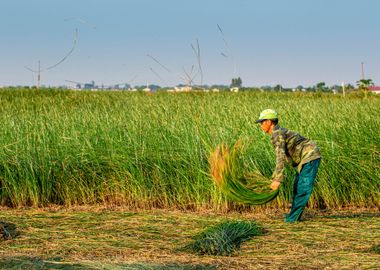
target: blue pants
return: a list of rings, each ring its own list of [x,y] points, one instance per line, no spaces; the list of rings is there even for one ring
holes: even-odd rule
[[[313,187],[320,163],[320,159],[316,159],[304,164],[302,168],[300,173],[297,172],[294,180],[293,187],[293,200],[291,210],[289,214],[286,217],[285,222],[295,222],[299,220],[303,212],[309,198],[312,192]]]

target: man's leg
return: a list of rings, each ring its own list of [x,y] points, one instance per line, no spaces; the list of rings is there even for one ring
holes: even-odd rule
[[[293,187],[292,202],[292,204],[295,200],[295,198],[298,192],[297,193],[297,188],[299,180],[299,174],[297,170],[295,177],[294,178]]]
[[[286,222],[294,222],[298,221],[301,216],[309,198],[312,192],[313,187],[317,173],[320,162],[320,158],[307,163],[304,165],[298,177],[298,182],[293,184],[297,186],[292,188],[297,194],[293,194],[293,198],[292,207],[290,212],[286,219]]]
[[[296,194],[297,194],[297,187],[299,179],[299,174],[297,170],[293,181],[293,186],[292,199],[292,203],[291,207],[294,203]],[[288,218],[290,214],[288,213],[284,215],[285,219],[287,219]]]

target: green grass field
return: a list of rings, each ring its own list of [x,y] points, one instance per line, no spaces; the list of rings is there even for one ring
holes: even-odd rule
[[[0,240],[0,269],[132,269],[136,270],[179,269],[331,269],[377,269],[379,265],[380,227],[380,212],[340,212],[328,211],[322,212],[311,210],[306,211],[305,221],[290,225],[284,223],[280,212],[252,213],[241,213],[217,214],[213,212],[198,213],[182,211],[154,210],[144,211],[131,211],[121,208],[92,207],[60,208],[55,207],[40,209],[0,209],[0,221],[7,222],[9,227],[13,224],[12,234],[18,234],[13,240]],[[255,221],[267,231],[264,235],[256,236],[242,244],[241,248],[230,256],[220,256],[200,255],[180,250],[192,241],[192,237],[210,227],[225,221],[238,221]]]
[[[115,204],[137,209],[148,209],[153,207],[197,210],[210,209],[223,211],[240,206],[229,203],[210,180],[208,158],[212,150],[222,142],[232,144],[240,139],[246,147],[243,164],[245,172],[258,171],[269,178],[275,165],[275,158],[269,136],[265,135],[254,122],[262,109],[273,108],[280,113],[280,124],[315,140],[321,149],[323,157],[316,187],[308,207],[330,209],[346,207],[378,207],[380,199],[380,98],[376,97],[341,96],[328,94],[278,93],[157,93],[153,94],[118,92],[84,92],[49,90],[0,90],[1,113],[0,146],[0,205],[13,207],[28,206],[102,204]],[[266,207],[286,207],[290,201],[290,194],[293,171],[287,170],[288,177],[277,199]]]
[[[372,96],[366,98],[356,95],[346,97],[323,94],[277,93],[167,93],[83,92],[48,90],[8,90],[0,90],[0,122],[0,204],[7,207],[0,208],[0,269],[262,269],[374,269],[378,266],[380,245],[380,193],[380,98]],[[305,215],[305,221],[295,224],[285,224],[282,216],[290,202],[293,171],[287,170],[287,177],[276,200],[263,206],[248,207],[229,202],[211,180],[208,161],[211,152],[222,142],[232,146],[239,139],[244,146],[239,171],[258,172],[269,178],[275,165],[275,158],[269,136],[265,135],[254,122],[261,110],[266,108],[274,108],[279,112],[281,124],[315,140],[321,149],[323,157],[317,183]],[[229,256],[198,255],[184,250],[194,236],[222,222],[254,221],[267,232],[242,243],[241,248]]]

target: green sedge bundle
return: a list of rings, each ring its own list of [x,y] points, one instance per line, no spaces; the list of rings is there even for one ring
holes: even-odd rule
[[[262,228],[253,221],[227,221],[214,226],[209,228],[197,235],[193,237],[194,241],[183,249],[188,250],[201,255],[210,255],[229,256],[235,251],[240,248],[241,244],[255,236],[263,235],[265,232],[263,228]]]
[[[241,147],[238,141],[231,150],[227,145],[223,144],[219,145],[213,152],[212,150],[209,161],[211,173],[211,177],[225,195],[231,200],[248,205],[260,205],[268,202],[274,199],[278,194],[278,190],[272,191],[269,187],[271,181],[259,173],[251,173],[247,175],[242,175],[238,160],[238,156],[241,151]]]

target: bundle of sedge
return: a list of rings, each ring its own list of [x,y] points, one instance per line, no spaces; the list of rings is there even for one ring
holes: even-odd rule
[[[214,181],[225,195],[231,200],[248,205],[258,205],[266,203],[274,199],[278,194],[278,190],[273,191],[269,188],[270,180],[258,173],[252,173],[244,175],[239,171],[240,167],[238,163],[238,156],[241,151],[241,147],[238,141],[231,149],[225,144],[221,144],[213,151],[211,153],[209,161],[210,164],[211,176]]]
[[[263,228],[254,221],[246,221],[226,221],[208,228],[204,231],[192,237],[194,241],[183,248],[181,250],[193,252],[202,255],[209,255],[230,256],[239,249],[244,242],[247,241],[256,236],[264,235],[266,232]]]

